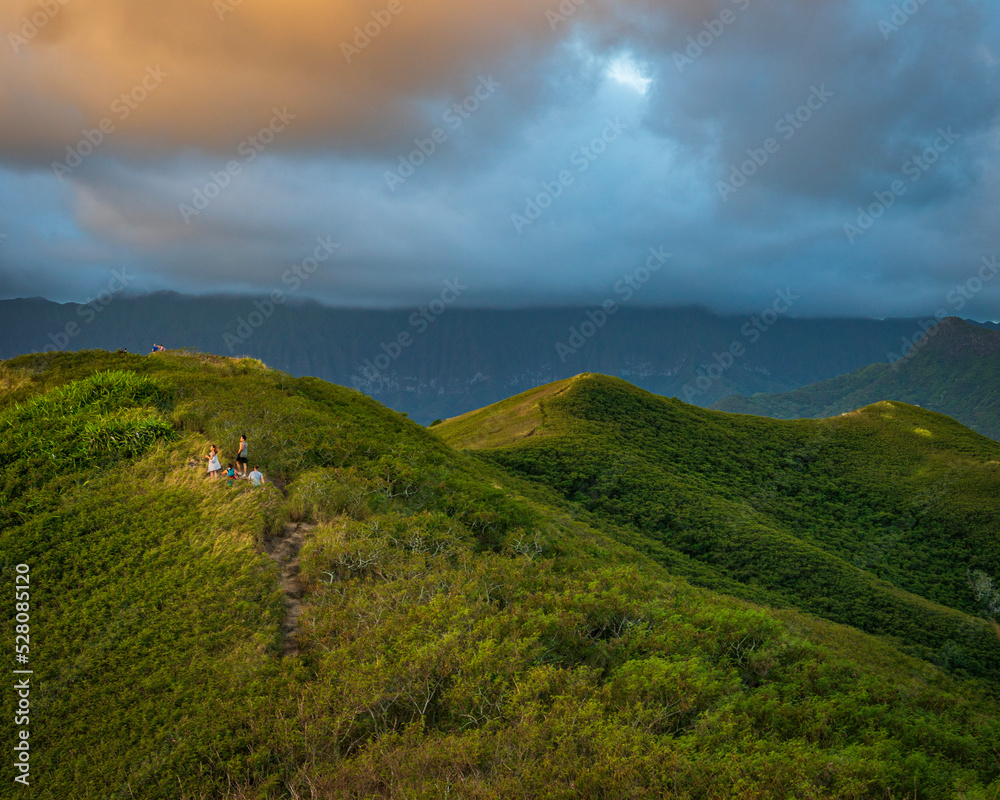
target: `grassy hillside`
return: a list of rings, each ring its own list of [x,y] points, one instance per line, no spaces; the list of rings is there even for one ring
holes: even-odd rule
[[[481,459],[452,449],[436,436],[352,390],[267,370],[259,362],[174,353],[143,357],[94,352],[24,357],[0,363],[0,568],[10,598],[21,563],[30,567],[30,725],[15,721],[13,693],[3,692],[0,737],[9,743],[30,727],[30,784],[3,795],[37,798],[343,798],[674,797],[994,798],[1000,790],[1000,698],[988,682],[908,656],[893,643],[786,608],[776,611],[692,585],[625,542],[636,532]],[[216,442],[228,461],[242,432],[271,483],[261,488],[205,478],[203,454]],[[14,653],[15,608],[12,600],[0,606],[7,652]],[[970,634],[985,624],[955,611]],[[979,459],[979,439],[969,438],[968,463]]]
[[[901,404],[884,402],[832,420],[784,422],[712,412],[652,395],[613,378],[580,375],[438,425],[433,429],[455,447],[478,449],[495,462],[542,483],[600,517],[634,532],[629,543],[666,546],[662,562],[677,570],[669,560],[672,549],[704,563],[731,580],[724,587],[707,574],[683,573],[703,585],[734,592],[732,580],[745,587],[739,595],[793,606],[876,633],[899,637],[902,647],[940,664],[1000,678],[1000,648],[991,628],[973,617],[988,612],[996,598],[989,588],[1000,574],[1000,515],[995,498],[1000,494],[1000,446],[937,414]]]
[[[850,373],[789,392],[774,394],[735,395],[718,401],[711,407],[724,411],[785,419],[830,417],[882,400],[898,400],[945,414],[984,435],[1000,441],[1000,334],[955,318],[946,318],[926,335],[905,357],[888,364],[874,364]]]

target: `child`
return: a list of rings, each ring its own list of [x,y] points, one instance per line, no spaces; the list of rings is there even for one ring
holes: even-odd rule
[[[226,474],[228,478],[228,485],[232,486],[235,482],[235,471],[232,462],[229,462],[227,469]]]

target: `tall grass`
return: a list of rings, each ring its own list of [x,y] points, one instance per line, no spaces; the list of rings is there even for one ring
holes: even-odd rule
[[[1000,703],[995,688],[904,654],[898,641],[883,640],[791,609],[776,611],[693,586],[623,541],[640,536],[538,484],[445,446],[439,438],[348,389],[268,371],[254,363],[168,352],[163,358],[117,357],[138,379],[103,377],[112,355],[57,355],[16,365],[35,392],[3,407],[0,450],[16,469],[3,471],[5,508],[18,509],[0,523],[0,555],[33,564],[32,640],[41,686],[32,749],[44,796],[160,800],[290,800],[294,798],[574,798],[578,797],[767,798],[993,798],[1000,787]],[[205,479],[202,456],[209,441],[234,448],[240,432],[248,433],[252,457],[281,482],[260,488]],[[280,531],[286,515],[320,523],[305,535],[294,580],[262,550],[265,537]],[[0,740],[13,741],[11,692],[0,695]],[[296,606],[299,655],[285,656],[284,624]],[[586,479],[592,454],[582,451],[570,480]],[[613,461],[605,487],[628,487]],[[0,627],[12,631],[10,603],[0,605]],[[675,453],[703,466],[702,455],[679,445]],[[92,449],[73,455],[78,442],[91,435]],[[12,443],[15,427],[36,433]],[[43,443],[24,459],[18,447]],[[144,419],[156,435],[143,439]]]

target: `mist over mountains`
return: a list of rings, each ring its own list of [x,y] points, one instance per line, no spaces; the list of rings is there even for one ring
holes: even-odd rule
[[[445,285],[439,297],[419,309],[391,310],[332,309],[313,303],[276,305],[266,298],[194,297],[165,292],[133,298],[107,291],[89,304],[59,304],[39,298],[0,301],[0,360],[35,351],[127,348],[130,352],[147,353],[154,343],[224,355],[248,355],[295,376],[310,375],[358,389],[423,424],[483,406],[538,385],[589,371],[619,377],[647,390],[705,407],[731,394],[781,393],[886,361],[923,335],[927,319],[798,319],[787,316],[788,304],[777,298],[773,307],[749,316],[721,316],[702,308],[600,308],[464,309],[453,306],[457,292]]]

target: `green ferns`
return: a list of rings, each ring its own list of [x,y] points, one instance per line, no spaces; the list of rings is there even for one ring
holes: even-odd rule
[[[0,525],[24,513],[17,500],[26,496],[33,511],[56,502],[58,482],[52,479],[89,468],[105,468],[118,461],[136,458],[158,442],[174,438],[174,427],[163,418],[159,409],[168,401],[168,394],[153,378],[124,371],[107,371],[64,385],[0,411],[0,467],[3,477],[0,483]],[[46,494],[42,488],[52,483],[52,490]]]
[[[107,455],[128,458],[141,454],[156,441],[172,436],[172,426],[160,417],[155,407],[164,405],[168,394],[150,377],[123,371],[108,371],[55,389],[0,413],[0,463],[9,464],[26,455],[39,456],[58,462],[66,458],[76,466],[96,457]]]

